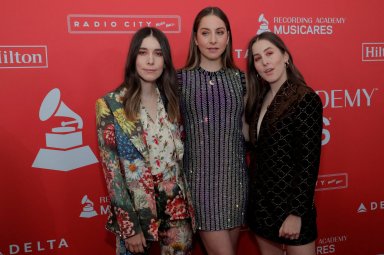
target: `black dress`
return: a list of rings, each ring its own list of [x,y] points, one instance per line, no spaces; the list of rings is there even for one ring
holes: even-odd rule
[[[320,97],[309,87],[285,82],[281,87],[266,112],[261,124],[258,137],[256,131],[262,101],[256,106],[255,117],[250,125],[250,136],[254,146],[251,156],[250,175],[251,175],[248,217],[249,228],[258,235],[272,241],[292,245],[299,245],[311,242],[317,238],[316,211],[314,203],[314,192],[318,174],[320,160],[322,129],[322,105]],[[279,230],[283,222],[289,214],[300,216],[302,220],[302,226],[298,240],[292,240],[279,237]]]
[[[216,72],[210,72],[200,68],[189,70],[182,70],[177,73],[180,82],[181,112],[184,120],[185,138],[185,147],[183,161],[183,168],[191,191],[192,199],[195,210],[196,225],[199,230],[213,231],[233,228],[244,225],[248,190],[248,173],[246,168],[244,140],[242,131],[243,99],[245,92],[245,74],[236,69],[222,69]]]

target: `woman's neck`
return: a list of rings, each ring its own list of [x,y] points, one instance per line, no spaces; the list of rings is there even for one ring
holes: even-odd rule
[[[276,95],[280,88],[286,81],[286,79],[284,82],[277,84],[276,83],[270,84],[270,93],[272,93],[273,97]]]
[[[156,85],[157,84],[148,82],[142,81],[141,82],[141,96],[144,97],[150,97],[156,94]]]
[[[216,60],[209,60],[203,57],[202,56],[200,63],[200,67],[207,71],[214,72],[219,71],[223,66],[221,58]]]

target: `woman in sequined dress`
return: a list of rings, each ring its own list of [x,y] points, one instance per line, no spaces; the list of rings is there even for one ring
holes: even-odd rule
[[[250,228],[255,234],[262,255],[282,255],[284,247],[289,255],[315,255],[315,239],[317,238],[316,211],[314,203],[314,192],[318,174],[320,160],[322,129],[322,103],[320,98],[311,88],[307,86],[302,75],[295,66],[291,55],[283,41],[275,34],[271,32],[266,32],[252,38],[248,47],[248,101],[246,107],[246,119],[249,124],[250,140],[255,147],[251,154],[250,173],[250,200],[248,214],[248,223]]]
[[[235,66],[232,55],[232,36],[229,22],[223,11],[216,7],[207,7],[199,12],[195,19],[191,36],[189,53],[186,66],[178,72],[181,95],[181,109],[185,132],[185,150],[183,166],[191,192],[196,215],[196,222],[200,237],[208,254],[231,255],[235,254],[240,227],[244,224],[247,196],[248,182],[245,159],[243,128],[243,119],[245,88],[245,75]]]
[[[194,221],[192,204],[181,168],[181,162],[183,154],[183,145],[181,140],[179,124],[180,117],[176,73],[172,63],[170,48],[168,41],[164,33],[155,28],[146,27],[138,30],[132,38],[126,64],[124,82],[112,92],[97,100],[96,108],[98,140],[102,166],[111,203],[106,228],[116,234],[117,245],[116,250],[116,255],[149,254],[149,248],[154,241],[160,241],[161,255],[190,255],[192,248],[192,227]]]

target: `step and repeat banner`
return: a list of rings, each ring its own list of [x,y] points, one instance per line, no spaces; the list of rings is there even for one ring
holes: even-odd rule
[[[233,55],[240,68],[245,70],[248,39],[263,31],[274,31],[285,40],[308,83],[321,97],[324,107],[321,169],[316,189],[316,200],[318,211],[319,237],[317,241],[317,254],[345,255],[350,254],[373,255],[384,254],[384,175],[382,163],[383,158],[384,88],[384,2],[380,0],[361,1],[327,0],[319,2],[303,1],[266,0],[208,1],[148,1],[116,0],[50,1],[4,0],[0,9],[0,61],[1,107],[0,137],[1,141],[0,200],[0,255],[48,254],[53,255],[114,254],[114,236],[104,229],[109,202],[99,161],[95,123],[95,100],[119,85],[122,80],[128,46],[134,32],[143,26],[154,26],[164,31],[170,40],[175,67],[181,68],[186,60],[193,19],[200,10],[208,5],[221,7],[230,19],[234,44]],[[260,254],[246,226],[241,234],[238,254]],[[204,254],[197,241],[194,254]]]

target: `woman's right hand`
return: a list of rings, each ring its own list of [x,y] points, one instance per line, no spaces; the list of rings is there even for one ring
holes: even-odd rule
[[[125,245],[128,250],[133,253],[144,253],[144,252],[145,247],[147,247],[145,238],[142,232],[133,236],[132,236],[125,240]]]

